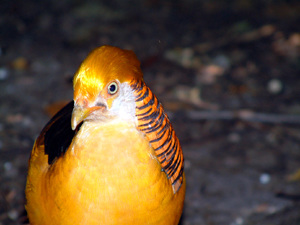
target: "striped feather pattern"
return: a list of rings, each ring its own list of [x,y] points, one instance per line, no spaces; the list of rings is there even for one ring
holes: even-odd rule
[[[131,81],[131,87],[133,88],[136,98],[135,100],[136,104],[136,114],[138,121],[138,129],[144,133],[148,139],[151,145],[155,149],[156,156],[161,164],[163,170],[166,174],[172,185],[175,194],[180,188],[182,184],[183,180],[183,174],[184,162],[182,150],[179,141],[171,124],[168,117],[164,112],[164,110],[157,98],[152,92],[146,85],[143,81]]]

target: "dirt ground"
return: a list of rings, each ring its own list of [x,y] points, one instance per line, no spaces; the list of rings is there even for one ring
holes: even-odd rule
[[[34,140],[50,117],[51,110],[57,108],[52,104],[72,100],[72,77],[80,63],[93,48],[107,44],[134,50],[141,61],[146,82],[162,102],[172,121],[184,151],[187,182],[186,198],[182,225],[300,225],[300,148],[300,57],[300,4],[298,0],[274,1],[245,0],[225,1],[218,0],[206,1],[186,0],[162,1],[150,0],[140,1],[136,0],[126,1],[117,0],[103,1],[60,1],[14,0],[1,2],[0,10],[0,225],[21,224],[25,201],[24,194],[28,159]]]

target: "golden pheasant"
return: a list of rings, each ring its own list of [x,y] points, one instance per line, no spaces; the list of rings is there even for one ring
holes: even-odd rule
[[[139,62],[133,52],[109,46],[104,46],[93,50],[83,62],[74,77],[73,83],[74,93],[74,100],[68,104],[52,118],[44,128],[35,142],[29,162],[29,167],[26,188],[26,208],[31,225],[62,225],[137,224],[174,225],[178,223],[182,213],[185,191],[185,176],[183,170],[183,156],[181,146],[169,120],[157,98],[144,82]]]

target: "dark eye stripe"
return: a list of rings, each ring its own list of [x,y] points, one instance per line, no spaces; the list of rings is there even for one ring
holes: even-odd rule
[[[134,91],[136,99],[136,114],[138,121],[138,129],[145,134],[154,149],[157,159],[161,163],[162,169],[166,174],[172,185],[174,193],[178,191],[182,184],[183,180],[183,156],[181,147],[178,139],[168,118],[165,114],[162,106],[156,97],[148,87],[141,80],[140,82],[132,81],[131,83],[131,87]]]

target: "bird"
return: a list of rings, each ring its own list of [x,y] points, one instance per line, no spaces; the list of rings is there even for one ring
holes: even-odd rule
[[[124,224],[173,225],[178,224],[183,210],[186,189],[183,152],[178,138],[170,121],[159,100],[145,83],[139,60],[133,51],[106,45],[94,49],[82,62],[73,78],[73,99],[55,115],[45,126],[36,140],[30,155],[26,185],[25,189],[26,201],[25,207],[31,225],[75,225]]]

